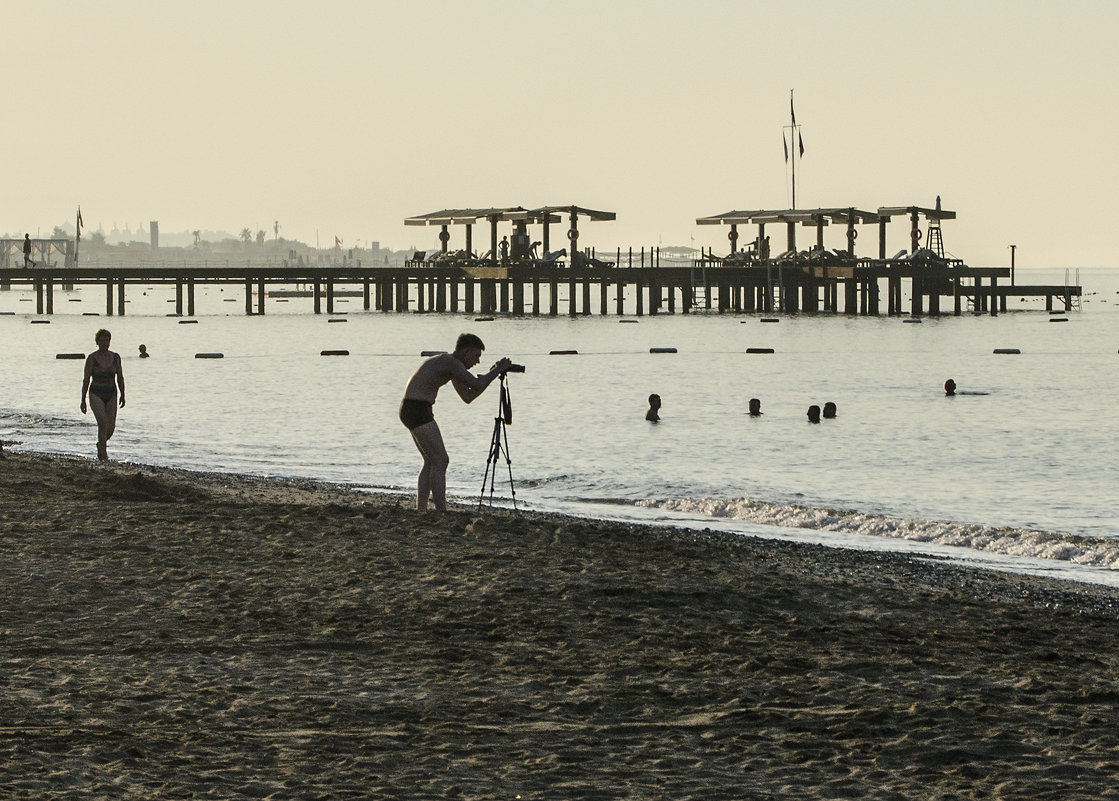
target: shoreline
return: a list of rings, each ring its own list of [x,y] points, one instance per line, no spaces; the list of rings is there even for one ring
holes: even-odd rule
[[[29,797],[182,797],[212,793],[276,798],[390,795],[397,797],[729,798],[784,796],[793,798],[1108,797],[1119,760],[1112,717],[1119,690],[1111,644],[1119,634],[1119,590],[951,564],[934,558],[524,512],[454,509],[442,515],[405,509],[408,500],[317,481],[206,473],[7,450],[0,466],[1,625],[6,686],[0,693],[2,784]]]

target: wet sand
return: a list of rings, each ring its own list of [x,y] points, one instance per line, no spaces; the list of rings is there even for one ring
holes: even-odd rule
[[[535,515],[470,512],[416,514],[400,500],[315,484],[191,473],[8,451],[0,466],[0,789],[10,798],[176,799],[181,798],[759,799],[1114,798],[1119,761],[1119,598],[1114,590],[956,568],[934,560]]]

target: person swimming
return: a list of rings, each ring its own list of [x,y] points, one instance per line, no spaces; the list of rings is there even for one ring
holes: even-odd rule
[[[760,399],[754,398],[749,399],[749,415],[753,417],[760,416],[762,415]]]
[[[646,414],[645,419],[652,422],[659,422],[659,410],[661,407],[661,399],[659,395],[654,393],[649,396],[648,400],[650,407]]]

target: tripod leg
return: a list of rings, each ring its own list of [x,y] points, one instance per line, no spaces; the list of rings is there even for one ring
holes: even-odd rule
[[[504,450],[505,460],[507,465],[509,478],[510,490],[514,510],[517,509],[516,495],[511,465],[511,458],[508,445],[507,429],[503,423],[501,427],[504,443]]]
[[[487,482],[489,483],[491,507],[498,459],[500,449],[502,420],[499,416],[495,420],[493,433],[491,439],[478,505],[479,510],[483,507]]]

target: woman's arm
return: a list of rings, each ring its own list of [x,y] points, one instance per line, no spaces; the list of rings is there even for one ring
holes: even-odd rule
[[[116,370],[116,379],[119,390],[119,406],[123,408],[125,405],[125,384],[123,375],[122,362],[119,353],[115,354],[114,353]]]
[[[83,380],[80,402],[81,413],[86,414],[87,408],[86,397],[92,374],[92,353],[85,360]]]

